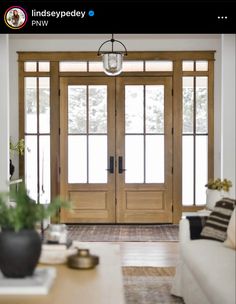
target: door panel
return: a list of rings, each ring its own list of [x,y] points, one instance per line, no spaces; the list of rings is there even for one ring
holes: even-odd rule
[[[74,222],[101,222],[103,223],[115,221],[115,193],[114,189],[115,179],[114,173],[106,169],[111,165],[110,158],[115,156],[115,110],[114,87],[114,80],[106,77],[94,78],[96,77],[82,78],[75,78],[70,77],[61,79],[61,96],[60,121],[61,139],[60,143],[61,149],[61,160],[60,191],[62,196],[71,201],[72,208],[70,211],[62,210],[61,217],[61,222],[73,223]]]
[[[172,88],[171,77],[146,77],[139,78],[125,77],[118,79],[117,118],[116,133],[117,141],[117,158],[122,160],[122,170],[117,175],[116,185],[117,201],[117,222],[122,223],[151,223],[172,222],[172,98],[171,94]]]

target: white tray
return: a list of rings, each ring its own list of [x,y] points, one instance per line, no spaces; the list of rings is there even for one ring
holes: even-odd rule
[[[55,279],[56,275],[56,269],[53,267],[46,267],[44,268],[36,268],[33,276],[29,277],[21,278],[8,278],[4,277],[0,270],[0,295],[47,295]]]

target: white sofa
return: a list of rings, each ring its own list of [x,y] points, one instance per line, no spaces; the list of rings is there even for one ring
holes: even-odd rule
[[[235,304],[235,296],[236,292],[235,279],[235,274],[236,270],[235,266],[236,256],[236,251],[227,247],[221,242],[203,239],[191,240],[190,237],[190,227],[188,219],[182,219],[180,222],[180,260],[176,270],[176,274],[174,278],[171,293],[184,299],[185,304]]]

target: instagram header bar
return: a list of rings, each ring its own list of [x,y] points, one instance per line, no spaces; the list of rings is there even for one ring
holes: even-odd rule
[[[118,33],[181,33],[235,33],[235,14],[234,3],[230,1],[220,2],[215,2],[213,7],[211,2],[188,2],[184,1],[180,2],[167,0],[162,2],[154,1],[140,2],[142,1],[132,2],[118,2],[106,1],[100,2],[96,1],[60,2],[53,2],[50,0],[46,2],[20,1],[19,5],[16,5],[16,0],[11,6],[11,1],[5,2],[0,6],[0,33],[105,33],[109,32]]]

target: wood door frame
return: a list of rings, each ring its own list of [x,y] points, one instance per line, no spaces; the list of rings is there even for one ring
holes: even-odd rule
[[[164,151],[165,167],[165,182],[162,188],[159,183],[160,190],[165,190],[166,188],[165,184],[168,184],[169,188],[166,192],[165,203],[169,204],[170,209],[169,211],[171,214],[168,220],[158,220],[161,222],[172,222],[173,216],[173,170],[172,137],[173,137],[172,114],[172,77],[124,77],[120,78],[117,78],[117,113],[116,117],[118,122],[118,127],[116,131],[117,143],[116,158],[118,163],[118,157],[122,156],[125,168],[125,146],[124,142],[125,134],[125,99],[123,87],[130,84],[134,85],[139,84],[149,85],[162,84],[168,88],[165,92],[164,121],[165,147]],[[125,222],[124,218],[124,214],[122,214],[122,209],[125,210],[125,200],[124,196],[125,190],[132,189],[147,191],[153,191],[157,189],[157,184],[137,184],[125,184],[124,180],[125,176],[124,174],[117,174],[116,190],[117,194],[117,222]],[[156,222],[152,212],[150,211],[149,221]],[[140,214],[145,210],[139,212]],[[145,220],[141,221],[145,223]]]
[[[115,83],[112,78],[104,77],[96,78],[98,77],[86,77],[82,78],[74,77],[61,77],[60,80],[61,95],[60,112],[65,114],[60,116],[60,182],[60,193],[63,198],[68,199],[68,193],[76,193],[76,191],[85,192],[102,192],[108,191],[105,197],[110,204],[105,204],[108,212],[109,222],[113,222],[115,219],[115,194],[113,191],[113,186],[115,183],[115,174],[108,174],[108,179],[106,184],[95,184],[97,183],[89,184],[88,183],[82,184],[69,184],[68,181],[68,140],[67,142],[68,134],[67,130],[68,120],[67,122],[68,105],[67,101],[68,99],[67,90],[63,89],[69,85],[107,85],[108,89],[107,108],[108,112],[107,113],[108,119],[107,132],[108,144],[107,148],[108,150],[108,159],[110,155],[115,155],[115,135],[115,117],[115,99],[112,98],[115,94]],[[74,219],[71,211],[71,217],[68,217],[68,211],[62,209],[60,217],[62,222],[76,222],[76,216]],[[95,221],[103,223],[107,221],[101,217],[106,212],[102,210],[98,210],[93,212],[96,213],[102,218]],[[85,219],[81,218],[79,222],[93,222],[93,219]],[[80,210],[81,214],[87,211]]]

